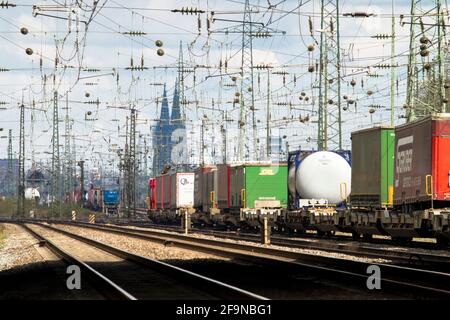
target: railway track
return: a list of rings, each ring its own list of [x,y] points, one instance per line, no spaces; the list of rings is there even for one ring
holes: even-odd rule
[[[70,265],[78,265],[92,284],[109,299],[131,300],[144,299],[173,299],[177,300],[196,299],[252,299],[263,300],[267,298],[227,284],[158,260],[149,259],[79,235],[37,222],[23,224],[26,230],[39,240],[41,244],[46,246]]]
[[[274,248],[214,239],[202,238],[157,230],[149,230],[131,229],[118,226],[95,225],[83,223],[64,223],[71,225],[114,233],[165,244],[169,243],[174,246],[186,249],[204,252],[270,265],[284,265],[290,268],[299,268],[309,274],[318,274],[322,277],[339,280],[345,283],[351,283],[366,286],[369,266],[377,266],[381,273],[383,288],[389,292],[401,292],[424,297],[450,298],[450,273],[414,268],[390,263],[367,262],[309,254]]]
[[[271,236],[271,244],[284,247],[313,250],[321,250],[333,253],[378,259],[383,259],[392,260],[397,264],[419,268],[425,268],[437,271],[445,271],[450,270],[450,253],[446,255],[422,251],[418,251],[413,248],[393,246],[394,245],[378,244],[350,241],[343,241],[303,238],[292,238],[277,236]],[[229,231],[221,231],[195,228],[190,230],[191,234],[201,234],[222,239],[229,239],[239,241],[246,241],[256,243],[260,243],[260,235],[248,233],[244,233]],[[173,226],[143,225],[138,223],[130,224],[136,227],[159,229],[183,234],[185,232],[178,227]],[[125,223],[119,223],[118,225],[124,227],[130,225]]]
[[[388,245],[425,249],[445,249],[450,250],[450,246],[443,246],[435,242],[413,241],[402,241],[398,239],[368,238],[361,237],[358,239],[354,239],[350,233],[346,234],[342,233],[318,237],[314,230],[309,230],[313,233],[295,233],[295,239],[322,239],[363,243],[384,245]],[[137,220],[130,221],[126,220],[102,220],[96,221],[102,223],[113,223],[121,225],[130,225],[155,228],[170,229],[176,230],[180,228],[176,225],[164,224],[157,224],[149,222],[147,215],[147,209],[137,209],[136,211],[139,215]],[[196,232],[205,233],[213,232],[217,234],[225,231],[217,230],[213,228],[197,228],[190,229]],[[230,234],[236,231],[230,230],[224,232]],[[279,236],[285,239],[289,239],[289,236]],[[252,234],[245,231],[239,234]]]

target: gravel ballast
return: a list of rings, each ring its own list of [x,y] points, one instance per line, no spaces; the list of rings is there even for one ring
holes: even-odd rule
[[[226,258],[209,254],[182,249],[173,247],[169,245],[167,246],[149,241],[138,239],[132,237],[119,235],[107,232],[108,231],[99,231],[75,226],[57,225],[57,228],[71,232],[81,236],[101,242],[129,252],[157,260],[178,260],[180,263],[185,260],[229,260]]]
[[[37,241],[28,233],[18,225],[6,223],[7,224],[1,224],[4,228],[2,232],[3,236],[0,246],[0,271],[2,271],[26,265],[37,262],[42,262],[43,259],[33,246]]]
[[[109,237],[119,237],[124,240],[118,242],[125,250],[129,250],[130,246],[134,246],[137,250],[141,249],[139,245],[135,246],[132,242],[142,243],[150,245],[151,250],[146,249],[143,253],[139,253],[155,259],[183,259],[202,259],[214,257],[213,256],[186,250],[170,247],[166,247],[162,245],[152,243],[148,241],[137,239],[131,237],[115,235],[106,231],[101,231],[73,226],[59,225],[56,227],[73,232],[84,232],[83,236],[90,237],[90,234],[98,236],[98,241],[102,241],[102,239],[108,240]],[[269,247],[276,249],[304,254],[356,261],[367,263],[389,263],[391,260],[376,258],[363,257],[346,254],[331,252],[324,250],[307,249],[295,248],[283,246],[272,245]],[[257,243],[248,241],[240,240],[217,238],[213,236],[201,234],[190,234],[189,237],[196,238],[213,239],[223,242],[238,243],[256,247],[264,247],[264,245]],[[155,231],[169,234],[180,234],[165,230],[156,229]],[[150,228],[142,229],[138,227],[129,227],[129,229],[136,230],[153,230]],[[185,253],[187,258],[184,258],[184,254],[179,255],[177,251],[181,251]],[[116,246],[115,242],[110,244]],[[218,257],[219,260],[224,258]]]

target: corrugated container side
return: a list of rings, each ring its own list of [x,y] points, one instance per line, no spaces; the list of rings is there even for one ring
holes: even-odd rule
[[[205,189],[206,187],[203,182],[204,180],[204,175],[209,172],[215,170],[215,166],[206,166],[195,169],[195,174],[194,196],[194,206],[201,211],[203,211],[204,199]]]
[[[352,186],[351,201],[353,206],[373,206],[380,207],[385,205],[392,204],[392,198],[394,167],[394,154],[395,136],[394,129],[389,127],[377,127],[352,133]]]
[[[163,191],[164,197],[163,202],[164,208],[165,208],[169,209],[170,207],[171,199],[173,174],[168,174],[164,176],[164,182]]]
[[[241,208],[246,207],[245,182],[245,166],[241,166],[237,168],[236,175],[236,181],[237,201],[237,206]]]
[[[450,206],[450,188],[450,120],[447,116],[447,118],[434,121],[433,130],[433,146],[432,150],[433,158],[433,186],[434,200],[442,201],[446,201],[445,206]]]
[[[160,209],[164,208],[164,183],[165,177],[163,176],[160,176],[156,177],[156,209]]]
[[[244,167],[242,166],[232,166],[234,167],[230,167],[230,189],[231,207],[234,208],[242,208],[243,204],[241,196],[242,191],[245,187],[244,180]]]
[[[279,164],[281,165],[263,166],[258,165],[256,166],[245,166],[245,206],[248,208],[255,208],[255,201],[271,201],[279,202],[279,207],[286,207],[287,205],[288,192],[286,186],[288,175],[287,164]]]
[[[351,179],[352,184],[351,199],[353,205],[375,205],[380,203],[381,199],[380,191],[381,179],[380,173],[381,171],[381,128],[372,128],[374,129],[355,132],[351,134],[352,143],[352,174]]]
[[[396,137],[396,142],[395,157],[396,161],[395,170],[395,178],[394,204],[410,203],[429,200],[431,198],[426,194],[425,185],[426,175],[430,175],[432,168],[432,122],[430,117],[425,119],[397,127],[395,131]]]
[[[450,197],[450,114],[440,114],[435,116],[422,119],[396,128],[396,157],[394,202],[396,205],[407,204],[418,202],[430,201],[431,183],[427,176],[432,175],[433,196],[433,200],[438,201],[444,201],[437,206],[449,206]]]
[[[203,196],[202,192],[202,188],[203,184],[202,185],[203,168],[201,167],[195,170],[194,175],[195,173],[194,193],[194,207],[201,211],[204,209],[202,207],[203,203],[202,199],[203,200],[202,196]]]
[[[156,178],[150,178],[149,181],[149,190],[148,194],[149,200],[149,204],[148,202],[149,209],[156,209],[156,197],[157,193],[156,188]]]
[[[381,137],[381,192],[380,190],[381,198],[381,204],[393,205],[394,177],[394,171],[395,159],[394,155],[395,145],[395,132],[393,128],[389,129],[382,130]]]
[[[217,208],[221,209],[225,209],[230,207],[230,167],[225,164],[217,165],[217,169],[214,174],[214,183],[215,201]]]
[[[170,184],[170,196],[169,207],[172,209],[176,208],[177,206],[178,179],[178,173],[173,173],[175,174],[171,174],[170,179],[171,183]]]
[[[205,211],[210,211],[208,210],[212,207],[211,200],[211,194],[214,190],[214,175],[216,170],[209,172],[205,174],[204,181],[204,205]]]

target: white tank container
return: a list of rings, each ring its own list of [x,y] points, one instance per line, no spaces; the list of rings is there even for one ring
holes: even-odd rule
[[[342,202],[341,192],[342,190],[342,196],[346,197],[350,194],[351,188],[351,167],[345,159],[339,155],[333,152],[323,151],[319,151],[307,156],[300,164],[296,173],[296,188],[301,199],[327,199],[329,204],[336,204]]]
[[[40,194],[38,190],[35,188],[26,188],[25,191],[25,199],[30,200],[37,199],[35,198],[40,198]]]

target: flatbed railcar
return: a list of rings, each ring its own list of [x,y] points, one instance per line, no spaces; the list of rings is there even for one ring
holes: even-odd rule
[[[319,234],[332,233],[337,231],[350,232],[357,238],[361,236],[369,238],[375,235],[386,235],[396,239],[410,239],[416,237],[433,237],[442,243],[449,243],[450,232],[450,114],[436,114],[416,121],[395,127],[381,126],[352,132],[352,151],[320,152],[300,150],[289,154],[288,164],[259,164],[221,165],[202,167],[192,173],[194,181],[192,216],[193,223],[210,226],[240,227],[244,226],[257,227],[263,217],[268,217],[273,227],[291,232],[302,232],[315,229]],[[155,209],[150,206],[158,202],[158,191],[149,187],[149,199],[149,212]],[[314,164],[311,168],[298,175],[301,163],[306,159]],[[276,174],[268,173],[275,168],[281,169]],[[171,210],[159,213],[167,216]],[[151,181],[157,182],[160,176]]]

